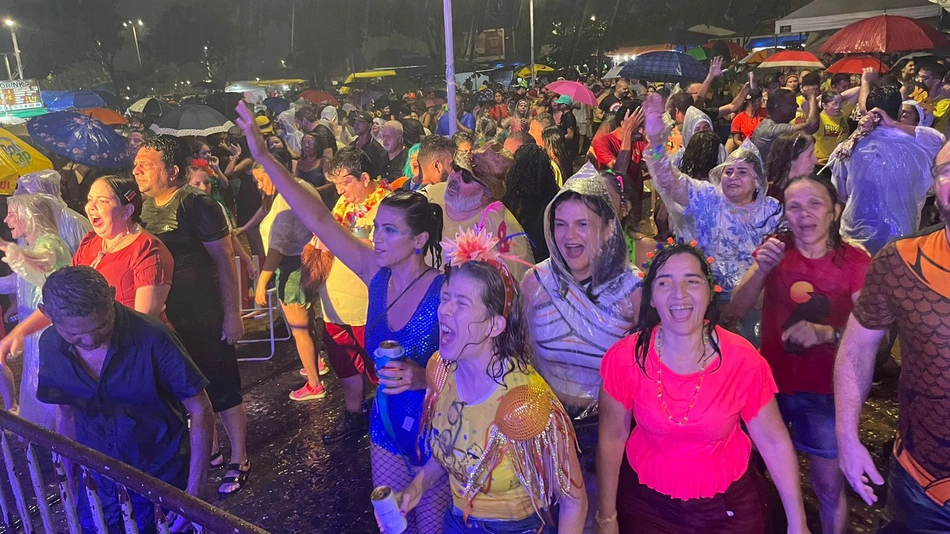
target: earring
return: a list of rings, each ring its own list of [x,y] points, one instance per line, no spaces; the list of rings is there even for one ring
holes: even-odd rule
[[[414,251],[415,255],[420,255],[421,253],[421,249],[417,247]]]

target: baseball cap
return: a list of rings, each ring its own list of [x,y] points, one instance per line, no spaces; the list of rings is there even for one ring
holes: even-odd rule
[[[370,123],[374,122],[371,114],[365,111],[356,111],[352,116],[352,121],[360,121]]]
[[[573,105],[574,102],[571,98],[566,95],[562,95],[556,100],[556,104],[560,104]]]
[[[270,119],[265,116],[256,116],[255,120],[262,134],[269,134],[273,133],[273,128]]]

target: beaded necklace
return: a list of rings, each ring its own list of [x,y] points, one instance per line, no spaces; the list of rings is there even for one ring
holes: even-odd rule
[[[669,409],[663,394],[662,375],[662,345],[663,333],[661,324],[658,329],[655,340],[655,347],[660,365],[657,366],[657,394],[663,410],[670,421],[679,426],[684,425],[688,420],[692,409],[697,399],[706,374],[706,366],[709,360],[705,356],[705,349],[709,342],[709,338],[708,333],[704,331],[703,338],[703,354],[702,363],[699,380],[694,391],[693,396],[687,407],[684,417],[680,420],[675,420]]]

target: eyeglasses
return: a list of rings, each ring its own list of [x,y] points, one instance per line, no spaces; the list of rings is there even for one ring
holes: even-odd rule
[[[460,173],[462,181],[466,184],[470,184],[476,180],[473,174],[468,170],[461,167],[454,163],[452,165],[453,171]]]

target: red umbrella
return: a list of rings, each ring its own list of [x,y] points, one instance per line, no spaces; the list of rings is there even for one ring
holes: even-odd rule
[[[591,90],[579,82],[562,80],[549,83],[545,88],[558,94],[567,96],[576,102],[584,103],[594,107],[598,105],[596,97]]]
[[[337,98],[326,92],[312,89],[308,89],[300,93],[299,97],[304,99],[314,104],[328,103],[334,106],[338,106],[339,102]]]
[[[122,126],[128,124],[128,122],[126,118],[120,114],[108,108],[88,108],[77,110],[78,112],[96,119],[109,126]]]
[[[916,50],[925,50],[946,47],[948,42],[945,36],[929,25],[914,19],[899,16],[881,15],[856,22],[844,27],[829,38],[819,50],[823,53],[889,53]]]
[[[880,73],[885,73],[889,70],[887,66],[877,58],[866,56],[855,56],[843,58],[831,65],[826,71],[833,74],[843,73],[850,74],[862,74],[864,68],[869,67],[873,68]]]
[[[784,50],[769,57],[759,65],[760,68],[784,68],[788,67],[795,68],[803,68],[824,69],[824,66],[816,56],[808,52],[802,51],[798,51]]]

